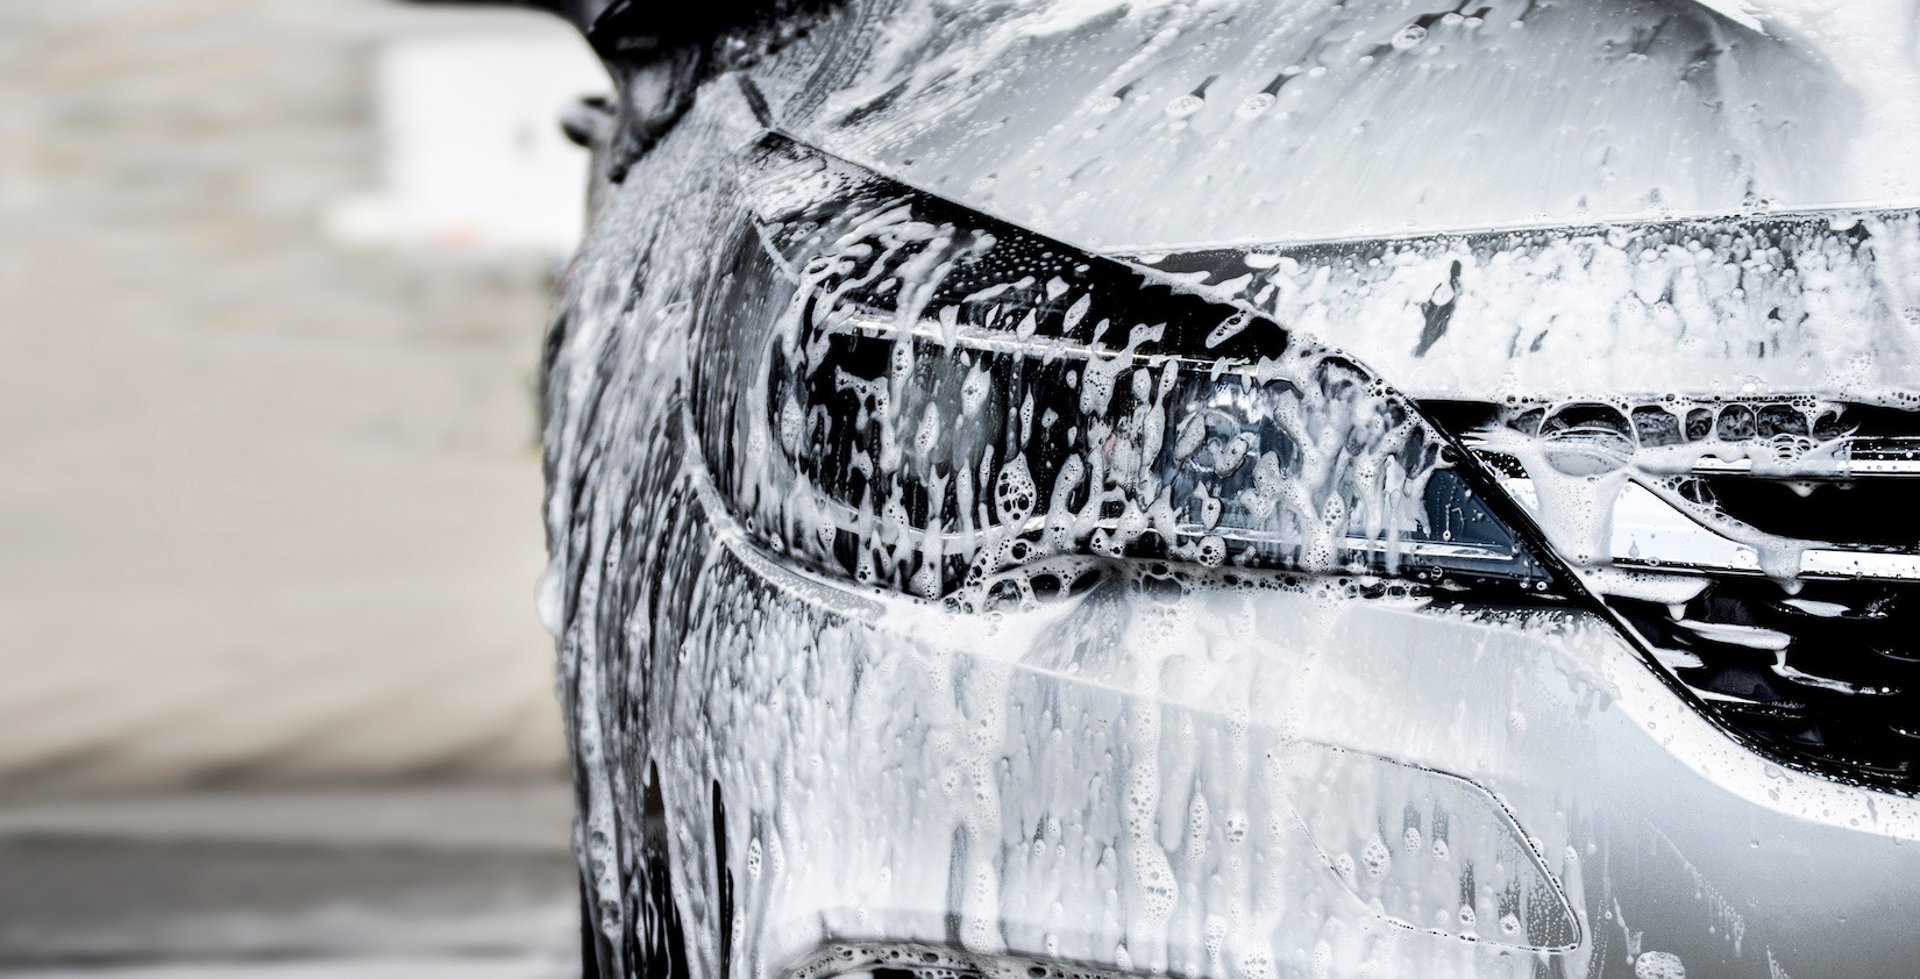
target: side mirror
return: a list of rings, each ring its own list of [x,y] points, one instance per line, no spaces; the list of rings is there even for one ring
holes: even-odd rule
[[[667,5],[663,0],[413,0],[418,3],[464,3],[472,5],[515,6],[548,11],[569,21],[580,30],[606,67],[616,87],[613,102],[584,103],[562,123],[569,139],[600,152],[604,176],[619,183],[632,163],[645,153],[686,111],[701,80],[711,71],[711,41],[725,33],[826,10],[837,0],[708,0],[691,8]]]

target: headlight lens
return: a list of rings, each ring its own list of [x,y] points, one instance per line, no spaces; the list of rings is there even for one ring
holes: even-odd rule
[[[1205,566],[1344,575],[1544,595],[1553,578],[1478,484],[1476,464],[1435,431],[1413,406],[1348,357],[1291,335],[1272,321],[1205,299],[1123,264],[1087,255],[772,137],[745,167],[744,210],[723,253],[725,283],[702,309],[693,408],[720,489],[761,543],[821,570],[926,597],[940,597],[1051,558],[1159,559]]]

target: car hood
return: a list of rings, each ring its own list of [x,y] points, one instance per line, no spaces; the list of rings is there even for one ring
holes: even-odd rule
[[[925,0],[856,0],[801,45],[809,50],[768,80],[787,131],[834,154],[1051,236],[1110,253],[1247,242],[1294,242],[1512,226],[1602,222],[1701,213],[1784,210],[1920,200],[1920,6],[1905,0],[1584,0],[1414,0],[1353,4],[1330,0],[1203,0],[1155,4],[1119,0],[1031,0],[986,4]]]

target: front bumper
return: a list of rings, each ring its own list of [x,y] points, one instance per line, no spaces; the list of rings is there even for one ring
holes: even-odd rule
[[[1920,810],[1911,799],[1846,787],[1780,769],[1741,748],[1683,703],[1603,621],[1579,613],[1440,610],[1411,599],[1357,597],[1339,584],[1181,574],[1120,565],[1092,591],[1030,610],[964,616],[929,603],[850,589],[785,568],[707,508],[713,529],[668,684],[654,691],[653,753],[671,826],[676,896],[705,975],[819,975],[897,966],[940,972],[1283,976],[1913,976],[1920,954],[1911,923],[1920,919]]]

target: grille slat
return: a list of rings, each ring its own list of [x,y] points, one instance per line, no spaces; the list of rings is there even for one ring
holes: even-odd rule
[[[1920,413],[1797,399],[1764,402],[1642,405],[1583,404],[1489,406],[1465,439],[1514,497],[1541,517],[1546,537],[1571,560],[1565,531],[1540,504],[1562,490],[1546,481],[1619,478],[1610,506],[1610,542],[1580,573],[1593,593],[1676,680],[1697,695],[1704,711],[1751,747],[1781,763],[1849,782],[1908,792],[1920,791],[1920,439]],[[1457,424],[1472,412],[1457,403],[1444,409]]]

